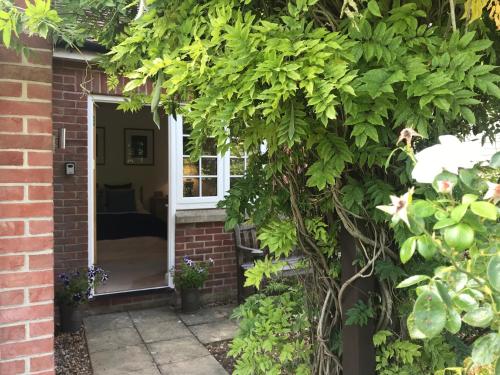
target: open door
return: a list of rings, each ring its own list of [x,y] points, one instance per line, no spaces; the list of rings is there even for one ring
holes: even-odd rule
[[[109,97],[97,98],[93,95],[93,100],[88,109],[93,112],[89,119],[89,263],[102,267],[110,275],[107,283],[96,288],[96,295],[162,288],[170,286],[170,276],[168,270],[171,263],[170,255],[172,226],[170,222],[169,193],[169,145],[167,119],[163,118],[162,126],[158,130],[153,122],[149,107],[133,113],[117,110],[118,100],[112,101]]]

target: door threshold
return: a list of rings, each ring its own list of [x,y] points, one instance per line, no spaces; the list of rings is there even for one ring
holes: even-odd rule
[[[138,294],[146,294],[151,291],[159,291],[163,290],[168,291],[174,291],[174,288],[173,288],[169,286],[162,286],[158,287],[155,287],[138,289],[134,289],[122,291],[116,291],[100,293],[95,293],[91,299],[95,298],[109,296],[117,296],[121,295]]]

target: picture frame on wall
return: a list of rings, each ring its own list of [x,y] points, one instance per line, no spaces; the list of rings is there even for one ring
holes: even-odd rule
[[[125,154],[124,157],[124,161],[125,165],[150,166],[154,165],[154,130],[144,129],[124,128],[124,138],[125,142],[124,149]]]
[[[95,142],[96,152],[96,164],[99,165],[104,165],[106,160],[105,149],[105,128],[103,127],[96,127],[96,138]]]

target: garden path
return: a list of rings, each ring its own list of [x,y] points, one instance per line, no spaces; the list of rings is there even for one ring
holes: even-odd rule
[[[204,308],[193,314],[180,314],[168,307],[164,307],[90,316],[84,319],[85,329],[92,366],[95,375],[227,375],[226,371],[209,352],[204,345],[206,344],[233,338],[237,328],[237,324],[229,320],[229,316],[234,306],[216,306],[218,307]]]

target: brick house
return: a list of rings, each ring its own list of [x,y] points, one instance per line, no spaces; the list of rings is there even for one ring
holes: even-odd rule
[[[180,117],[164,117],[160,131],[152,123],[149,111],[130,114],[117,110],[116,106],[124,100],[121,90],[125,81],[121,79],[116,89],[108,89],[107,78],[90,61],[99,53],[91,48],[79,54],[56,48],[41,38],[23,38],[32,51],[27,58],[0,46],[0,374],[54,374],[53,345],[55,308],[53,299],[55,274],[95,264],[111,267],[110,286],[97,291],[93,306],[102,306],[169,303],[173,301],[173,279],[167,270],[187,256],[203,260],[214,259],[215,263],[203,292],[206,301],[232,300],[236,293],[236,273],[233,235],[224,231],[225,212],[215,207],[234,179],[240,177],[246,162],[244,157],[216,154],[209,144],[198,164],[189,162],[183,148],[189,134]],[[116,199],[116,185],[127,186],[118,193],[133,198],[141,208],[141,215],[152,216],[129,237],[123,238],[121,221],[121,212],[114,210],[110,220],[101,219],[112,212],[102,212],[100,196]],[[162,233],[150,245],[150,227]],[[103,237],[103,227],[113,233]],[[154,247],[153,255],[148,259],[148,249]],[[155,267],[155,275],[147,273]],[[114,258],[109,254],[120,251]],[[149,179],[156,181],[140,183]]]

